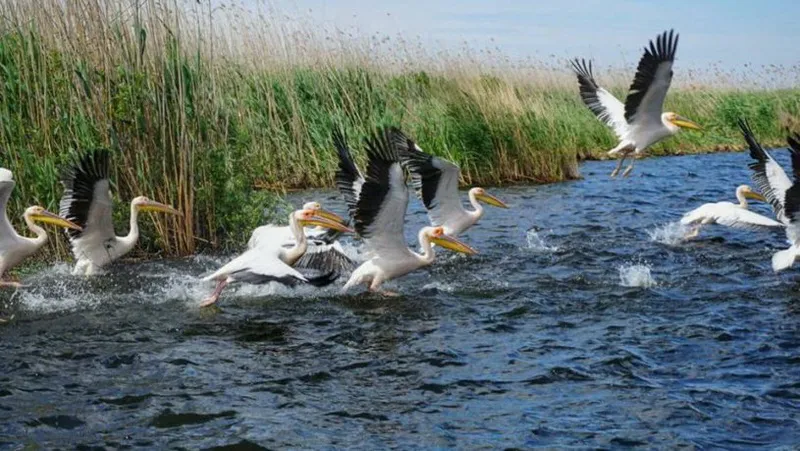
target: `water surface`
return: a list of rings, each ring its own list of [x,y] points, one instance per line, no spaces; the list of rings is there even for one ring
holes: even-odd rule
[[[225,294],[218,310],[196,308],[212,287],[198,279],[227,259],[203,256],[185,260],[119,264],[109,276],[87,281],[72,279],[65,264],[25,277],[30,287],[5,300],[16,317],[0,331],[0,448],[29,444],[46,448],[83,446],[204,449],[239,444],[239,449],[325,447],[389,448],[434,447],[616,447],[620,446],[730,448],[789,446],[800,441],[800,267],[775,276],[770,269],[770,253],[786,244],[781,234],[753,233],[708,226],[694,242],[678,242],[674,222],[680,214],[705,202],[731,199],[736,185],[750,181],[745,153],[641,160],[630,179],[609,180],[613,162],[593,162],[582,165],[583,180],[553,185],[492,190],[515,208],[508,210],[493,209],[463,237],[481,253],[471,258],[444,253],[434,266],[387,285],[403,296],[386,299],[358,292],[342,296],[337,291],[344,281],[320,292],[245,286]],[[345,212],[335,192],[299,193],[294,203],[314,199],[335,210]],[[418,201],[413,200],[406,232],[410,241],[426,220]]]

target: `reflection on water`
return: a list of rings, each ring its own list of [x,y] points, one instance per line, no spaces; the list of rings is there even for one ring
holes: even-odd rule
[[[15,320],[0,327],[0,447],[64,448],[121,447],[203,449],[235,444],[241,449],[274,448],[551,448],[688,447],[715,448],[792,447],[800,438],[800,316],[800,278],[794,270],[776,276],[770,270],[770,255],[786,241],[779,233],[754,233],[707,226],[698,238],[684,242],[675,224],[681,214],[706,202],[729,198],[732,188],[749,180],[746,154],[642,160],[630,179],[609,180],[612,162],[588,163],[581,168],[586,179],[558,185],[504,188],[497,194],[514,207],[509,210],[489,209],[479,225],[461,237],[481,252],[472,258],[440,251],[435,265],[388,284],[387,289],[402,293],[395,299],[364,293],[338,294],[345,278],[322,290],[243,285],[226,290],[217,309],[198,310],[197,303],[214,288],[200,278],[228,260],[228,256],[200,256],[182,260],[119,264],[107,277],[86,280],[70,277],[67,265],[58,265],[23,278],[28,287],[15,294],[0,292]],[[333,191],[298,194],[295,204],[314,199],[339,212],[347,211]],[[410,211],[406,237],[411,244],[427,218],[415,199]]]

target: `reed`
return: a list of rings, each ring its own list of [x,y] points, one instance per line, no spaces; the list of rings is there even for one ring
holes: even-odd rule
[[[234,3],[212,8],[208,1],[148,0],[8,0],[0,4],[0,145],[4,151],[3,165],[14,171],[18,184],[9,209],[13,216],[35,202],[54,209],[62,192],[57,180],[61,167],[78,151],[99,145],[114,149],[114,188],[120,232],[125,230],[124,204],[140,193],[173,205],[184,213],[184,219],[156,216],[143,234],[145,250],[163,249],[167,255],[187,255],[199,247],[241,244],[251,229],[280,204],[280,194],[287,189],[331,185],[337,161],[330,138],[332,127],[343,127],[361,163],[360,141],[378,125],[397,124],[415,138],[423,149],[455,161],[462,167],[464,184],[543,183],[578,177],[577,162],[584,158],[598,158],[615,144],[612,134],[580,103],[575,81],[564,60],[512,62],[494,50],[437,52],[400,37],[350,35],[339,30],[327,31],[301,19],[288,18],[265,6],[251,12]],[[766,144],[781,144],[785,133],[781,126],[800,116],[800,89],[764,90],[741,81],[741,74],[717,73],[714,68],[691,76],[692,84],[677,82],[666,106],[706,126],[706,133],[685,133],[653,148],[654,155],[740,148],[742,143],[734,121],[746,115]],[[599,67],[596,74],[618,94],[622,94],[631,71]],[[51,253],[64,255],[64,240],[52,240]],[[776,68],[783,78],[796,76],[796,68]]]

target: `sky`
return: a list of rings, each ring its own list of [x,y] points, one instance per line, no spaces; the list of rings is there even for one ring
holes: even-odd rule
[[[635,65],[645,44],[663,30],[673,28],[681,34],[677,60],[693,67],[704,67],[714,63],[726,68],[740,67],[744,64],[793,66],[800,62],[800,0],[737,1],[733,0],[620,0],[561,0],[553,1],[519,0],[484,1],[472,0],[282,0],[271,4],[289,13],[310,14],[313,21],[323,27],[357,31],[369,35],[377,33],[393,36],[401,33],[436,48],[456,48],[466,42],[475,47],[499,47],[505,54],[514,58],[589,57],[604,65]],[[262,0],[244,0],[255,3]]]

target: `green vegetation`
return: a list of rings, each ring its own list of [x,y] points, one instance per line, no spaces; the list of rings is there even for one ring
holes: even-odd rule
[[[360,141],[378,125],[399,125],[426,150],[455,161],[462,167],[464,184],[543,183],[578,177],[577,160],[598,157],[615,145],[614,137],[580,102],[575,81],[563,63],[557,71],[488,69],[464,55],[443,62],[399,42],[402,52],[380,50],[383,41],[322,37],[312,31],[281,28],[277,22],[256,14],[212,11],[202,1],[179,11],[173,2],[106,1],[102,7],[90,1],[66,10],[60,0],[29,1],[9,0],[0,7],[5,22],[0,27],[0,164],[12,170],[18,183],[8,211],[15,217],[34,202],[55,210],[62,190],[57,181],[60,169],[79,150],[102,145],[115,150],[114,175],[119,231],[126,230],[127,202],[140,193],[173,205],[186,214],[183,219],[156,215],[145,234],[144,249],[163,249],[169,255],[186,255],[200,247],[242,242],[253,227],[265,220],[263,213],[276,205],[284,189],[331,185],[337,161],[331,142],[332,127],[344,127],[360,161]],[[652,149],[655,155],[742,147],[735,120],[746,115],[764,143],[782,144],[784,135],[781,125],[800,114],[800,90],[767,91],[705,85],[677,87],[667,99],[667,107],[706,126],[706,133],[687,132]],[[52,240],[51,250],[64,254],[64,240]],[[620,96],[625,89],[621,82],[612,82],[612,90]]]

